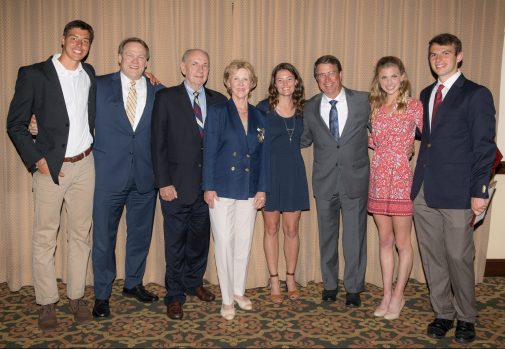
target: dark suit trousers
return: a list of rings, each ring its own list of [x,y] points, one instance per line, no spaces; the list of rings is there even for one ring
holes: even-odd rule
[[[125,280],[124,287],[131,288],[142,283],[146,265],[146,260],[151,241],[156,199],[156,189],[145,193],[138,193],[132,173],[129,179],[127,187],[122,192],[110,192],[99,189],[95,189],[93,212],[93,239],[92,254],[94,278],[94,290],[96,299],[107,299],[111,296],[112,284],[116,276],[116,265],[115,250],[118,226],[125,204],[126,206],[126,219],[127,231],[125,265]]]
[[[428,207],[424,195],[424,187],[422,186],[414,201],[414,220],[424,269],[430,292],[430,300],[436,317],[451,320],[456,319],[473,323],[477,315],[475,296],[475,288],[474,265],[475,250],[473,238],[473,228],[469,225],[472,218],[472,211],[468,209],[440,209]]]
[[[209,249],[210,231],[209,209],[203,198],[203,192],[201,192],[196,201],[191,204],[180,204],[177,200],[169,202],[161,200],[161,207],[164,218],[164,230],[166,266],[165,283],[166,289],[165,304],[177,301],[181,303],[185,303],[185,293],[191,294],[197,288],[203,285],[203,278],[206,268]]]

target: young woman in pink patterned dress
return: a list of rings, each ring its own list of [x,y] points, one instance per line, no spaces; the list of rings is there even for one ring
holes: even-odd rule
[[[373,315],[391,320],[398,318],[405,303],[403,293],[411,271],[413,258],[413,251],[410,238],[412,224],[413,204],[410,198],[412,179],[412,172],[409,162],[413,149],[416,128],[422,131],[422,105],[419,100],[410,98],[410,84],[402,62],[398,57],[388,56],[380,59],[376,65],[370,93],[372,131],[368,146],[375,151],[372,159],[368,201],[368,211],[372,213],[378,229],[380,243],[380,258],[383,281],[383,299]],[[393,285],[394,258],[392,249],[396,245],[399,257],[398,274],[394,290]]]

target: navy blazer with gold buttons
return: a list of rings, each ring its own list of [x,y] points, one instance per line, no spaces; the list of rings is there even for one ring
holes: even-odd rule
[[[495,110],[491,92],[485,87],[468,80],[461,74],[448,92],[438,110],[436,121],[431,131],[429,123],[429,101],[432,90],[436,87],[436,82],[424,89],[421,93],[420,98],[423,104],[423,129],[419,154],[414,174],[411,195],[413,201],[423,185],[425,198],[428,207],[448,209],[471,209],[471,197],[482,198],[488,198],[488,186],[491,175],[491,169],[496,152],[495,135]]]
[[[216,191],[218,196],[232,199],[245,200],[254,196],[258,192],[268,192],[269,158],[266,115],[249,103],[248,108],[248,115],[247,136],[246,134],[237,109],[232,99],[212,106],[208,110],[204,131],[203,191]]]

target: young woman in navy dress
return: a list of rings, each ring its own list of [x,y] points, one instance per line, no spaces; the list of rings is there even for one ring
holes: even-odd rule
[[[296,286],[295,275],[299,249],[299,238],[298,234],[301,211],[309,209],[309,202],[307,181],[304,163],[300,150],[300,139],[303,129],[302,115],[304,100],[304,88],[302,79],[296,68],[288,63],[281,63],[274,68],[271,77],[268,99],[261,101],[256,107],[266,112],[269,132],[270,150],[270,190],[266,196],[266,203],[263,214],[265,228],[264,241],[264,248],[270,275],[271,295],[272,302],[279,304],[283,302],[278,271],[279,241],[278,236],[281,214],[284,237],[284,253],[286,260],[286,286],[289,299],[294,300],[300,296]]]

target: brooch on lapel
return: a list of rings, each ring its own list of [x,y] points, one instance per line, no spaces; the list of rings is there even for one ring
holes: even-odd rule
[[[263,143],[264,142],[265,134],[265,129],[263,128],[257,128],[257,132],[258,132],[257,136],[258,140],[259,143]]]

